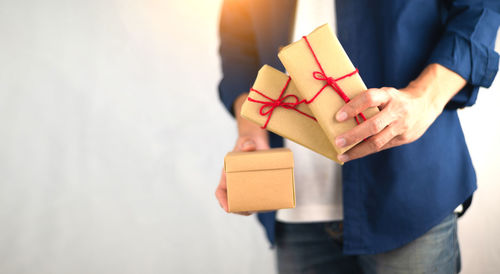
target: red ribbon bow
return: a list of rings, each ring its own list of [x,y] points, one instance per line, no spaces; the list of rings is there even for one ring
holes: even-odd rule
[[[305,100],[299,101],[298,97],[294,95],[290,94],[283,97],[284,94],[292,78],[288,77],[288,79],[278,98],[276,100],[269,97],[257,90],[251,88],[251,91],[255,92],[270,101],[264,101],[256,100],[252,98],[248,97],[247,100],[253,102],[263,104],[259,111],[262,116],[268,116],[265,124],[261,128],[265,129],[269,122],[273,112],[277,107],[282,107],[288,109],[294,110],[301,114],[306,116],[316,121],[314,117],[297,109],[300,104],[305,103]],[[293,98],[295,102],[285,102],[289,98]]]
[[[325,85],[315,94],[313,98],[306,102],[308,104],[314,101],[324,89],[328,86],[332,87],[333,90],[343,99],[345,103],[349,103],[350,99],[336,82],[345,78],[350,77],[354,75],[359,72],[357,68],[352,72],[338,78],[328,77],[324,71],[306,36],[303,36],[303,38],[306,42],[317,64],[321,71],[314,71],[312,75],[314,79],[322,81],[326,81]],[[359,117],[360,115],[365,122],[367,120],[363,113],[359,113]],[[355,116],[356,124],[360,124],[357,116]]]

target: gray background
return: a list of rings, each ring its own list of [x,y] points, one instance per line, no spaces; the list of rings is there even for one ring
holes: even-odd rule
[[[231,149],[236,136],[234,123],[218,101],[216,87],[220,74],[217,52],[217,24],[220,1],[119,0],[57,1],[0,0],[0,273],[274,273],[274,258],[254,217],[227,216],[219,207],[213,194],[219,178],[224,154]],[[498,162],[500,131],[498,123],[499,82],[495,86],[481,92],[477,105],[460,113],[479,179],[479,188],[471,211],[458,222],[465,273],[494,273],[500,266],[500,212],[497,198],[500,192]]]

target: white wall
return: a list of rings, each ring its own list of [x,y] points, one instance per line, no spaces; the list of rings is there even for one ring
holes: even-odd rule
[[[218,101],[216,87],[220,75],[218,59],[216,30],[220,1],[122,0],[52,1],[4,0],[0,2],[0,273],[274,273],[273,256],[255,219],[223,214],[213,196],[225,152],[231,149],[235,136],[234,123]],[[460,230],[465,273],[493,273],[500,265],[500,225],[498,205],[494,202],[500,191],[497,181],[500,174],[495,162],[500,149],[496,141],[500,134],[494,106],[500,98],[500,83],[494,89],[482,92],[477,106],[460,113],[478,173],[480,187],[471,210],[460,223]]]
[[[18,0],[0,2],[0,273],[264,273],[272,270],[273,259],[255,219],[226,215],[220,209],[213,195],[226,151],[231,149],[235,135],[233,122],[218,100],[216,85],[220,76],[217,52],[217,24],[220,1],[141,1],[137,0],[39,1]]]
[[[462,255],[463,273],[498,273],[500,265],[500,204],[498,199],[500,192],[500,134],[499,117],[497,113],[500,100],[500,76],[499,72],[491,88],[481,90],[475,106],[461,110],[459,115],[476,171],[478,180],[478,187],[469,210],[459,221],[459,237]],[[496,51],[500,53],[500,30],[497,35]]]

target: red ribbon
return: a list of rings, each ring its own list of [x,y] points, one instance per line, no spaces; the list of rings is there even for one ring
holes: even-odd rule
[[[303,36],[303,38],[307,44],[317,64],[321,71],[314,71],[312,75],[314,79],[322,81],[326,81],[325,85],[308,101],[306,101],[306,105],[312,103],[327,86],[329,86],[343,99],[345,103],[349,103],[350,99],[340,87],[336,82],[343,79],[354,75],[359,72],[358,69],[350,73],[338,78],[328,77],[325,72],[320,63],[306,36]],[[359,117],[360,115],[365,122],[367,120],[363,113],[359,113]],[[359,126],[360,123],[357,116],[354,116],[355,120]]]
[[[294,110],[303,115],[312,119],[316,121],[314,117],[297,109],[299,105],[307,102],[304,100],[299,100],[297,96],[290,94],[283,97],[284,94],[292,78],[288,77],[288,79],[279,96],[276,100],[269,97],[259,91],[252,88],[250,90],[257,93],[265,98],[270,101],[264,101],[256,100],[252,98],[248,97],[247,100],[253,102],[263,104],[259,111],[262,116],[268,116],[265,124],[261,128],[265,129],[269,122],[273,112],[277,107],[282,107],[288,109]],[[296,101],[292,102],[284,102],[289,98],[292,98]]]

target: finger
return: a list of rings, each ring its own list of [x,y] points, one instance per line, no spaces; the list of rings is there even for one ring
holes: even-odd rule
[[[227,199],[227,192],[221,189],[217,189],[215,194],[221,208],[225,210],[224,211],[228,212]]]
[[[215,194],[220,206],[227,212],[228,212],[227,192],[226,174],[225,173],[223,169],[222,171],[221,178],[218,186],[216,190]]]
[[[403,144],[405,144],[399,140],[398,136],[397,136],[391,140],[385,145],[384,146],[381,150],[385,150],[393,147],[399,146]]]
[[[336,137],[336,145],[340,148],[349,146],[357,143],[369,137],[379,133],[382,131],[396,119],[391,115],[390,110],[384,109],[366,121],[356,126],[350,130]]]
[[[236,212],[235,214],[241,215],[244,216],[249,216],[253,214],[255,212],[251,212],[247,211],[248,212]]]
[[[337,121],[341,122],[354,117],[368,108],[372,107],[376,107],[380,105],[386,104],[391,98],[385,90],[377,89],[369,89],[361,93],[352,99],[347,103],[337,112],[336,117]]]
[[[382,149],[383,150],[394,147],[410,143],[419,138],[411,138],[407,136],[403,133],[400,133],[400,134],[396,136],[387,143]],[[403,130],[402,132],[404,132]]]
[[[371,154],[381,151],[390,147],[388,144],[394,144],[395,137],[397,136],[395,129],[395,126],[391,124],[379,133],[369,138],[365,141],[353,147],[343,154],[339,155],[338,158],[339,160],[344,162],[364,157]]]
[[[215,194],[221,208],[228,212],[227,197],[227,191],[221,188],[217,188],[216,192]]]
[[[254,140],[249,138],[248,139],[244,139],[240,142],[239,146],[239,150],[248,152],[249,151],[253,151],[257,149],[257,146]]]

